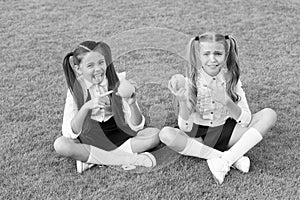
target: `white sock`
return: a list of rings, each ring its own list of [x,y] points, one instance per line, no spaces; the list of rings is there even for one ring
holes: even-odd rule
[[[122,145],[120,145],[117,149],[119,150],[127,153],[134,154],[132,150],[131,143],[131,139],[126,140]]]
[[[178,153],[185,155],[192,156],[204,159],[209,159],[213,158],[220,157],[224,154],[220,151],[212,148],[198,141],[193,138],[188,137],[187,139],[187,143],[184,150]]]
[[[118,154],[100,149],[93,146],[90,146],[90,153],[87,163],[97,164],[110,165],[119,165],[130,164],[133,158],[133,156],[137,156],[136,155],[128,153],[128,155],[123,155]],[[125,154],[125,152],[123,153]]]
[[[243,135],[237,142],[237,143],[232,146],[228,151],[224,152],[224,155],[221,157],[228,161],[230,166],[234,163],[246,153],[253,147],[260,142],[263,138],[262,136],[257,129],[253,128],[248,129]]]

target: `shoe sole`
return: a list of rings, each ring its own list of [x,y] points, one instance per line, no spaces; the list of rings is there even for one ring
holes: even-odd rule
[[[96,165],[94,164],[88,164],[85,168],[84,165],[86,164],[80,161],[76,160],[76,165],[77,171],[78,173],[82,173],[84,171],[93,167],[94,166]]]
[[[140,154],[147,156],[152,162],[152,166],[149,166],[150,167],[155,167],[157,163],[156,164],[156,159],[155,158],[151,153],[145,152]],[[148,166],[144,166],[147,167],[148,167]]]
[[[220,185],[224,182],[220,183],[218,179],[213,175],[213,178],[217,185]]]
[[[246,171],[244,171],[236,167],[234,163],[231,167],[241,172],[242,173],[248,173],[250,170],[250,159],[248,157],[244,156],[247,158],[248,158],[249,164],[248,170]]]
[[[215,177],[213,173],[212,172],[212,176],[217,185],[221,185],[224,181],[224,179],[222,182],[218,182],[220,181]],[[208,163],[210,163],[207,159],[207,163],[210,170],[211,172],[210,164]]]

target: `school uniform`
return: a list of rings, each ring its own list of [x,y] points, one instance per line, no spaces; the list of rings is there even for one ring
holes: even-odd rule
[[[140,124],[136,125],[133,125],[130,120],[131,114],[130,108],[127,102],[113,92],[112,94],[101,98],[106,98],[106,107],[102,109],[93,109],[89,111],[84,121],[81,132],[77,134],[72,131],[71,125],[71,121],[83,104],[93,98],[97,97],[97,95],[107,92],[108,83],[106,79],[99,85],[94,85],[84,79],[79,78],[77,82],[74,85],[74,97],[68,89],[65,105],[62,128],[62,134],[66,137],[77,139],[82,143],[94,146],[104,150],[112,150],[117,148],[130,138],[134,137],[139,130],[143,129],[145,122],[144,116],[142,116],[142,120]],[[125,78],[125,73],[118,74],[119,79]]]
[[[227,150],[228,143],[231,136],[234,128],[237,123],[244,127],[248,126],[251,120],[251,112],[249,108],[243,88],[240,80],[238,80],[236,87],[236,92],[240,97],[240,101],[236,103],[241,109],[241,114],[238,119],[233,119],[226,107],[220,103],[213,100],[211,93],[209,88],[219,86],[223,83],[226,83],[225,76],[222,70],[217,76],[211,77],[201,69],[198,76],[197,85],[197,90],[198,92],[197,97],[196,112],[191,114],[188,120],[183,120],[179,114],[178,119],[178,124],[179,128],[187,133],[191,137],[200,137],[204,140],[204,144],[219,150],[223,151]]]

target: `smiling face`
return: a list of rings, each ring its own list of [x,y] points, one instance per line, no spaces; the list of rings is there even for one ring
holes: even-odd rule
[[[216,76],[220,71],[223,66],[224,68],[225,62],[225,48],[223,44],[216,42],[210,42],[202,41],[204,42],[200,42],[200,59],[203,69],[208,75],[212,76]]]
[[[98,84],[102,82],[104,80],[107,67],[104,56],[97,52],[93,51],[92,51],[85,54],[84,55],[79,65],[78,67],[77,65],[77,71],[81,76],[82,74],[83,78],[90,82],[94,84]]]

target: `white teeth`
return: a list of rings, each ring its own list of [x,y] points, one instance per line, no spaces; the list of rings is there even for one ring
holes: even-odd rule
[[[102,74],[98,74],[94,75],[94,77],[96,80],[97,81],[101,81],[103,76]]]

